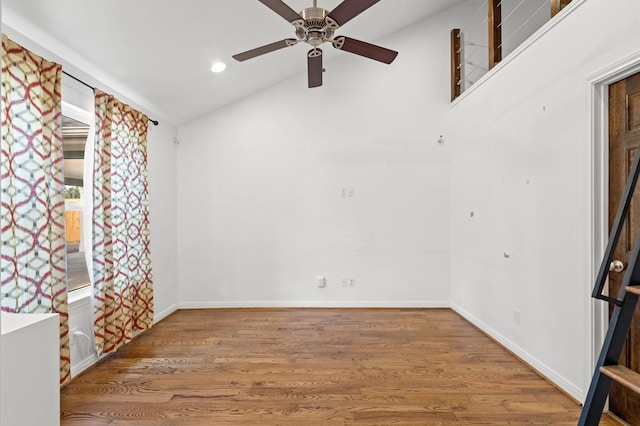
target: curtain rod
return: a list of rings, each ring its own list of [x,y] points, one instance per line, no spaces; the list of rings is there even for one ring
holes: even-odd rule
[[[62,73],[73,79],[78,82],[94,91],[96,90],[96,88],[83,81],[76,77],[63,70],[62,69]],[[150,118],[147,119],[156,126],[158,126],[159,122],[158,120],[154,120]]]

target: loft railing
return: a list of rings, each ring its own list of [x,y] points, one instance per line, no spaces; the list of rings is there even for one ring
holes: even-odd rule
[[[451,30],[451,100],[453,101],[480,78],[501,61],[506,56],[544,24],[569,4],[572,0],[485,0],[469,22],[464,27]]]

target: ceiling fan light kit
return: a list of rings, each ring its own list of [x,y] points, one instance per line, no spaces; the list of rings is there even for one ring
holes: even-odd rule
[[[237,61],[243,61],[303,42],[308,44],[313,48],[307,53],[308,71],[308,84],[309,88],[322,86],[323,60],[323,52],[320,46],[325,43],[330,43],[334,48],[388,64],[392,63],[398,54],[398,52],[358,40],[343,36],[335,37],[335,31],[352,19],[381,0],[345,0],[330,12],[317,6],[317,0],[313,1],[313,6],[297,13],[281,0],[258,0],[293,25],[297,39],[286,39],[259,47],[233,56]]]

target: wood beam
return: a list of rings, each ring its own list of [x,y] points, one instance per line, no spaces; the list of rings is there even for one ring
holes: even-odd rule
[[[452,29],[451,32],[451,101],[455,100],[461,93],[462,86],[461,81],[461,34],[460,29]]]
[[[502,60],[502,34],[501,30],[502,26],[502,20],[501,6],[502,0],[488,0],[488,25],[489,57],[488,68],[491,69]]]
[[[551,17],[553,17],[558,13],[572,1],[570,0],[551,0]]]

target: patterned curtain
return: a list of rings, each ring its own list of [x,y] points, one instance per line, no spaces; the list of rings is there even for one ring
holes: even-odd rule
[[[110,353],[131,340],[134,332],[151,328],[153,321],[153,300],[149,237],[147,166],[147,141],[148,119],[145,115],[120,102],[111,95],[95,90],[96,132],[94,154],[94,173],[93,248],[94,304],[96,347],[98,354]]]
[[[61,125],[61,65],[46,61],[2,35],[2,72],[0,180],[0,229],[1,233],[0,258],[1,305],[3,311],[17,313],[59,313],[60,322],[61,385],[70,379],[70,365],[66,271],[66,257],[63,152]]]

